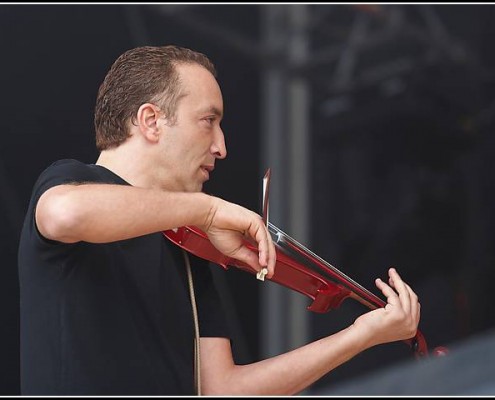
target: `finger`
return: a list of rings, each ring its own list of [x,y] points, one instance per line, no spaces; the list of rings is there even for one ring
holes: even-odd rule
[[[252,225],[254,233],[253,237],[258,244],[258,261],[261,267],[266,267],[267,271],[267,278],[273,277],[275,268],[276,260],[276,253],[274,244],[268,229],[264,224],[260,216],[257,216],[256,225]]]
[[[267,265],[268,271],[267,277],[272,278],[275,272],[276,258],[277,257],[276,252],[275,243],[274,243],[270,233],[268,227],[265,226],[266,232],[267,232],[268,242],[268,250],[269,248],[268,257],[268,261]]]
[[[273,277],[276,261],[276,254],[274,244],[268,229],[261,216],[253,212],[249,212],[249,223],[248,227],[244,232],[246,239],[256,245],[258,250],[258,259],[257,263],[260,265],[260,269],[266,268],[265,275],[269,278]]]
[[[405,283],[405,285],[409,293],[409,295],[411,302],[411,316],[414,318],[416,322],[419,322],[420,310],[420,304],[417,295],[407,283]]]
[[[411,313],[411,303],[410,294],[407,288],[406,289],[406,284],[402,280],[395,268],[389,268],[389,274],[391,281],[391,283],[399,295],[400,300],[403,308],[406,313]]]
[[[231,257],[243,262],[248,265],[256,271],[259,272],[262,270],[262,266],[260,265],[259,260],[255,253],[245,246],[240,246],[236,251],[232,253]]]
[[[266,235],[263,223],[262,222],[261,217],[257,216],[254,220],[252,220],[248,228],[244,233],[248,240],[253,240],[257,246],[258,252],[258,259],[257,263],[262,267],[266,267],[268,258],[268,247]]]
[[[387,298],[387,302],[392,305],[401,305],[399,297],[393,288],[392,289],[389,285],[379,278],[378,277],[375,281],[376,286],[380,289],[384,296]]]
[[[258,261],[261,267],[268,267],[269,263],[270,253],[270,246],[269,242],[268,233],[260,218],[255,227],[254,238],[258,245]]]

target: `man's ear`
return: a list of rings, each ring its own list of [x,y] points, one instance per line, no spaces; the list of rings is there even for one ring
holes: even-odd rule
[[[162,115],[160,109],[155,105],[151,103],[143,103],[139,108],[137,112],[136,119],[136,124],[138,127],[141,134],[148,140],[154,142],[158,142],[160,130],[158,122]]]

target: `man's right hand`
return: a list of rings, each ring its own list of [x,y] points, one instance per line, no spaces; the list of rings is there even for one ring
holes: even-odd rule
[[[207,235],[213,245],[222,253],[230,257],[241,261],[251,266],[255,271],[259,272],[263,268],[268,268],[267,278],[271,278],[274,273],[276,258],[276,252],[275,247],[268,229],[263,222],[261,216],[239,205],[225,201],[219,198],[214,198],[213,205],[203,226],[199,226]],[[247,239],[253,241],[258,245],[258,257],[243,243]]]

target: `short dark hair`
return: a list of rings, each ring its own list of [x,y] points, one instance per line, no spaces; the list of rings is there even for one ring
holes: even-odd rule
[[[144,46],[131,49],[120,55],[111,67],[99,89],[96,102],[94,123],[96,132],[96,147],[100,151],[119,146],[130,136],[129,126],[141,105],[148,102],[156,104],[173,121],[175,117],[178,101],[182,96],[179,75],[175,67],[179,64],[197,64],[204,67],[216,77],[216,70],[214,64],[203,54],[186,48],[170,45],[168,46]]]

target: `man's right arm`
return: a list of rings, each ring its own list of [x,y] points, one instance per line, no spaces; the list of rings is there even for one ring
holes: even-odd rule
[[[41,234],[49,239],[67,243],[82,241],[101,243],[122,240],[186,225],[203,226],[213,211],[214,205],[214,198],[203,193],[191,193],[171,192],[120,185],[100,184],[69,184],[52,187],[40,197],[36,209],[36,223]]]
[[[231,257],[245,262],[258,271],[263,267],[268,267],[268,279],[273,275],[276,258],[275,249],[268,230],[259,215],[243,207],[200,192],[171,192],[155,189],[147,189],[122,185],[98,184],[66,184],[53,187],[44,192],[38,201],[35,213],[36,224],[41,234],[48,239],[68,243],[82,241],[101,243],[123,240],[187,225],[197,226],[205,231],[214,245],[223,253]],[[254,240],[258,244],[259,254],[258,257],[243,244],[246,237]]]

